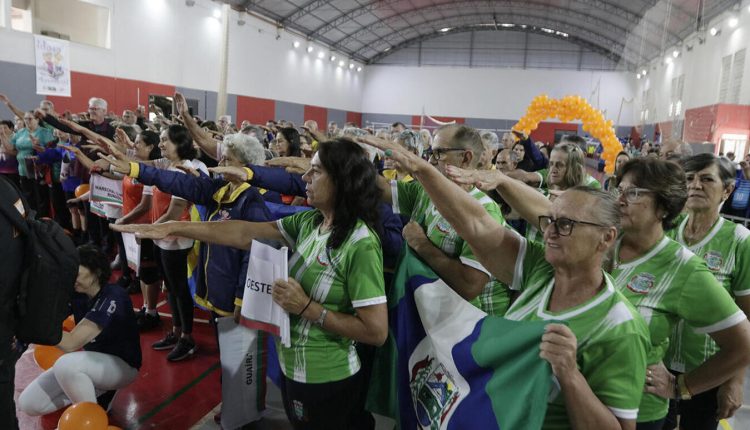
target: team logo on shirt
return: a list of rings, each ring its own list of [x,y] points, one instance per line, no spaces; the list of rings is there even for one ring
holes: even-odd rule
[[[214,221],[221,221],[230,220],[231,218],[229,211],[221,209],[217,214],[217,217],[215,217]]]
[[[631,278],[627,285],[628,289],[636,293],[641,294],[647,294],[654,284],[655,276],[649,273],[644,272],[636,275]]]
[[[327,251],[328,250],[324,249],[318,254],[317,259],[318,263],[323,266],[326,267],[330,265],[330,262],[328,258]]]
[[[703,258],[707,264],[708,268],[712,271],[718,271],[721,267],[723,263],[723,259],[722,254],[718,251],[708,251],[703,257]]]
[[[440,428],[445,419],[458,399],[460,394],[455,382],[445,367],[440,362],[436,365],[434,357],[426,356],[425,358],[414,363],[411,369],[410,389],[417,419],[422,428]]]
[[[452,229],[451,225],[445,220],[441,219],[436,223],[436,227],[441,233],[446,234],[451,233]]]

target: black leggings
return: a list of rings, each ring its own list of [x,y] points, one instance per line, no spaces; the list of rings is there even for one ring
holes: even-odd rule
[[[181,250],[166,250],[159,248],[161,268],[168,294],[168,298],[173,316],[173,325],[177,328],[181,328],[182,333],[188,334],[192,333],[194,309],[192,296],[189,289],[187,278],[187,258],[190,248]]]
[[[281,391],[286,415],[295,430],[373,430],[375,424],[374,419],[370,413],[364,410],[366,388],[361,371],[355,375],[340,381],[313,384],[296,382],[282,375]]]
[[[41,181],[36,179],[32,179],[24,177],[20,177],[20,181],[21,189],[29,205],[36,213],[38,218],[49,217],[50,213],[49,191],[49,187]]]

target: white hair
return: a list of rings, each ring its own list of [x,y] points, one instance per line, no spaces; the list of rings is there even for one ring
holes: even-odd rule
[[[499,138],[498,138],[497,134],[491,131],[487,130],[482,130],[480,134],[482,140],[489,149],[495,150],[499,150],[500,146]]]
[[[93,106],[96,107],[101,108],[106,111],[108,107],[107,101],[101,98],[95,97],[91,97],[88,102],[89,106]]]
[[[263,147],[257,138],[243,133],[237,133],[226,135],[223,140],[223,156],[230,152],[244,164],[263,164],[265,160],[265,152]]]

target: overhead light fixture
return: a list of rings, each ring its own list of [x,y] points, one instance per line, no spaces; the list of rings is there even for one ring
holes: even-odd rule
[[[336,56],[335,55],[331,55],[329,58],[329,60],[333,62],[334,61],[336,60]]]
[[[340,60],[338,64],[338,66],[343,68],[345,65],[346,64],[344,60]]]
[[[320,50],[317,56],[319,59],[323,59],[325,55],[326,54],[322,51],[324,50]]]
[[[214,8],[213,11],[213,17],[217,19],[220,19],[222,15],[222,13],[220,9],[218,8]]]
[[[677,58],[679,57],[680,53],[680,51],[676,49],[672,52],[672,57]]]
[[[308,46],[306,49],[307,53],[311,53],[314,49],[313,46]]]
[[[355,67],[354,63],[349,63],[349,69],[353,69]]]
[[[510,23],[503,23],[499,25],[502,27],[509,28],[516,26],[514,25],[516,24]]]
[[[672,57],[668,56],[665,59],[665,63],[669,65],[670,63],[671,65],[673,61]]]
[[[550,34],[555,32],[556,31],[548,28],[541,28],[541,30],[545,32]]]
[[[644,76],[648,75],[647,74],[647,70],[644,68],[643,70],[642,68],[641,74]]]
[[[521,25],[519,26],[523,29],[526,29],[528,27],[525,25]]]
[[[569,35],[567,33],[559,31],[555,31],[555,34],[562,37],[567,38]]]
[[[733,16],[728,20],[728,24],[730,28],[735,28],[738,24],[738,18],[734,16]]]
[[[641,79],[641,75],[642,74],[638,73],[636,74],[636,78],[640,80]]]
[[[356,68],[357,72],[361,72],[362,71],[362,67],[360,66]]]
[[[295,40],[292,45],[293,45],[293,49],[294,47],[295,49],[299,47],[300,46],[300,42]]]
[[[711,36],[715,36],[719,34],[719,29],[715,27],[711,27],[709,31],[709,33]]]
[[[385,48],[384,51],[385,52],[387,52],[391,50],[391,47],[389,46]]]
[[[453,28],[449,27],[444,27],[446,28],[443,28],[439,31],[444,33],[449,31]]]

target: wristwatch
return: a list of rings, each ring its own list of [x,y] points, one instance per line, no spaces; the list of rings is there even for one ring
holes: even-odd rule
[[[323,308],[319,318],[313,323],[321,327],[323,326],[325,319],[327,315],[328,311],[326,308]]]

